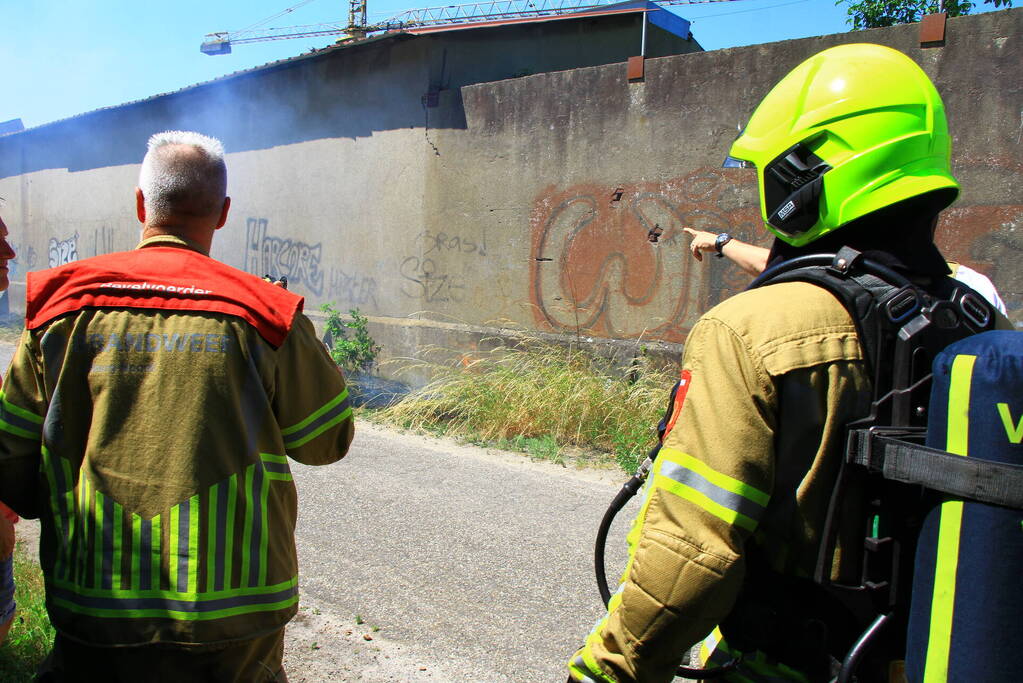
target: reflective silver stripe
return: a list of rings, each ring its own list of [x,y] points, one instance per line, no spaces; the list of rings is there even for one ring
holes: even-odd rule
[[[739,494],[729,491],[714,484],[700,474],[675,462],[668,460],[661,464],[660,474],[672,480],[695,490],[722,506],[758,522],[763,514],[765,507],[754,501]]]
[[[575,680],[585,683],[600,683],[600,682],[578,671],[575,671]],[[588,671],[588,667],[582,657],[576,657],[573,661],[573,665],[579,670]]]

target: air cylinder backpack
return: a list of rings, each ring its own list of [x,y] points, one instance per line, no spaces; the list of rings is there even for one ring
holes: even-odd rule
[[[994,330],[996,313],[982,296],[950,277],[925,291],[895,272],[846,247],[836,254],[798,258],[762,274],[750,287],[789,281],[807,281],[830,290],[852,314],[869,367],[873,367],[874,393],[870,415],[849,426],[846,456],[834,489],[818,557],[815,583],[857,616],[859,634],[851,643],[833,680],[852,681],[859,666],[870,660],[904,661],[909,682],[1010,681],[1023,670],[1023,585],[1017,575],[1023,564],[1023,336],[1018,331]],[[829,581],[839,521],[848,508],[855,510],[864,531],[859,584],[839,586]],[[846,505],[851,491],[866,493],[861,505]],[[886,678],[898,677],[899,671],[887,671]],[[861,681],[873,677],[864,669]]]

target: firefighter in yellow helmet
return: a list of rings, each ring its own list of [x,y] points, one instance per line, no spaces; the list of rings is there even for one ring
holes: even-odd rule
[[[669,681],[689,648],[703,640],[704,661],[719,664],[745,654],[723,681],[829,680],[834,664],[858,633],[838,607],[819,608],[812,580],[822,530],[843,452],[844,426],[868,413],[873,382],[851,314],[829,291],[808,282],[786,282],[749,290],[725,301],[702,316],[687,339],[674,411],[644,492],[645,501],[629,535],[630,559],[607,611],[569,662],[570,681]],[[924,72],[904,54],[879,45],[851,44],[824,50],[797,66],[768,93],[733,146],[725,166],[755,167],[763,220],[775,237],[768,266],[799,256],[850,247],[930,288],[948,276],[947,264],[932,240],[937,214],[955,200],[959,188],[950,171],[950,140],[942,100]],[[864,538],[840,528],[831,579],[860,576],[843,551]],[[861,681],[879,679],[886,660],[861,667]]]

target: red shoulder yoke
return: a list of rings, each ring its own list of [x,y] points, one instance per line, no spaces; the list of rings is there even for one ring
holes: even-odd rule
[[[86,308],[133,308],[222,313],[240,318],[251,324],[266,341],[276,347],[281,345],[288,334],[296,313],[302,310],[304,301],[302,297],[197,252],[177,247],[154,246],[132,251],[102,255],[27,275],[26,328],[34,329],[64,314]]]

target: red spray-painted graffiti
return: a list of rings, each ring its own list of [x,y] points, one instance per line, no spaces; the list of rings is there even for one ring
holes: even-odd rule
[[[721,300],[743,289],[751,278],[726,260],[700,263],[689,257],[683,226],[714,232],[725,231],[746,241],[769,246],[771,238],[762,227],[752,179],[741,171],[702,169],[687,176],[660,183],[641,183],[613,186],[590,184],[563,189],[549,188],[538,197],[531,216],[532,240],[530,295],[537,323],[542,329],[614,338],[641,338],[682,342],[699,315]],[[953,207],[942,214],[936,239],[946,257],[977,269],[992,278],[1006,304],[1011,321],[1023,328],[1023,269],[1016,267],[1023,248],[1023,205],[979,204]],[[656,225],[662,233],[656,245],[646,238]]]
[[[726,231],[745,240],[764,242],[765,235],[756,229],[759,215],[750,185],[733,170],[704,169],[663,183],[640,183],[617,186],[580,185],[564,190],[550,189],[537,198],[532,215],[531,299],[538,325],[555,331],[583,333],[616,338],[646,338],[680,343],[699,315],[716,302],[741,289],[749,281],[737,268],[724,263],[711,268],[688,255],[688,240],[680,228],[687,226],[715,232]],[[655,244],[647,236],[656,226],[661,232]]]

